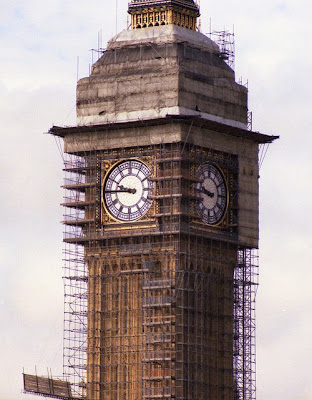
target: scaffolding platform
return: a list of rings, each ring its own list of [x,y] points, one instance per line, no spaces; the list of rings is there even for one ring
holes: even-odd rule
[[[72,395],[71,387],[70,382],[58,379],[53,379],[49,377],[43,377],[36,375],[32,375],[23,373],[24,391],[26,393],[30,393],[43,396],[48,397],[67,400],[85,400],[81,397],[76,397]]]

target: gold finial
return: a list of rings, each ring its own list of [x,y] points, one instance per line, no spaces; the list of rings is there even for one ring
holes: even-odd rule
[[[200,15],[199,7],[197,3],[193,0],[132,0],[129,4],[128,12],[131,16],[131,25],[132,29],[137,29],[155,26],[172,24],[184,27],[192,30],[196,30],[197,23],[197,19]]]

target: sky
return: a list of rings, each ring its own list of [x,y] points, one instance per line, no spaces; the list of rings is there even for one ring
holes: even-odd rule
[[[91,48],[98,48],[98,37],[104,46],[115,33],[127,27],[127,1],[81,0],[0,0],[0,116],[1,120],[0,171],[0,349],[0,400],[32,400],[36,397],[22,394],[22,371],[46,375],[51,369],[54,376],[62,375],[63,302],[62,261],[62,188],[62,157],[54,138],[46,133],[52,125],[75,125],[75,89],[77,79],[87,75],[92,58]],[[202,33],[208,33],[210,28],[235,30],[236,78],[249,84],[249,108],[253,113],[253,130],[280,136],[280,140],[270,145],[260,172],[260,283],[257,296],[257,400],[312,400],[312,270],[310,253],[312,246],[311,224],[312,170],[312,109],[312,67],[311,36],[312,0],[210,0],[202,1]]]

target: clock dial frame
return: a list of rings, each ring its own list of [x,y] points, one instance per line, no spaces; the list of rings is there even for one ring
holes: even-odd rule
[[[226,179],[221,169],[214,164],[207,162],[199,167],[197,171],[197,178],[201,181],[195,184],[195,189],[196,193],[200,198],[196,204],[197,213],[206,224],[215,226],[221,224],[225,217],[228,208],[229,200],[228,188]]]
[[[151,175],[151,170],[146,164],[139,160],[135,159],[131,159],[118,162],[111,167],[104,178],[102,190],[102,199],[103,205],[107,213],[114,220],[120,222],[131,222],[141,219],[148,211],[152,204],[153,182],[148,179]]]

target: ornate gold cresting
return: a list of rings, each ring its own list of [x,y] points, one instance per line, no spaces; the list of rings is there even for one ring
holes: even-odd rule
[[[137,29],[156,26],[173,24],[193,30],[196,30],[197,19],[200,15],[199,8],[197,4],[192,0],[161,0],[157,1],[149,0],[133,0],[129,3],[129,7],[128,11],[131,16],[131,25],[132,29]]]

